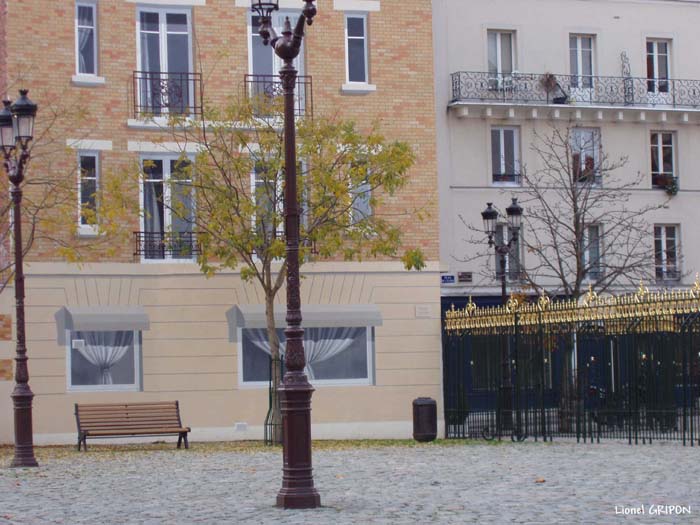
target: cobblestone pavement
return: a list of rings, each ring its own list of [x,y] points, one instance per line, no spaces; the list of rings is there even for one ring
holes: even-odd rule
[[[548,444],[527,442],[522,444],[472,444],[318,450],[314,452],[315,479],[322,498],[323,509],[299,511],[283,510],[272,507],[281,481],[281,455],[279,450],[243,452],[212,451],[203,445],[187,450],[129,450],[106,452],[94,446],[89,453],[68,453],[46,461],[36,470],[0,468],[0,523],[23,524],[45,523],[90,524],[133,523],[157,524],[192,523],[386,524],[441,523],[700,523],[700,448],[661,443],[650,446],[630,446],[619,443],[588,445],[563,442]],[[656,515],[657,508],[649,505],[683,505],[692,513],[679,516]],[[620,511],[643,507],[644,515],[615,515],[616,505]]]

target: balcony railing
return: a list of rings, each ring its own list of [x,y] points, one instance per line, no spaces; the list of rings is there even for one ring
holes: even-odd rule
[[[135,247],[134,256],[140,256],[146,259],[192,259],[201,252],[196,240],[196,233],[192,232],[134,232],[134,237]]]
[[[657,265],[655,269],[655,273],[657,281],[675,281],[680,280],[681,276],[680,270],[676,268],[667,266],[659,266]]]
[[[519,173],[492,173],[492,182],[497,183],[510,183],[520,185],[522,181],[522,175]]]
[[[678,178],[673,176],[672,174],[652,173],[652,188],[664,189],[668,191],[673,191],[675,188],[676,192],[678,188]]]
[[[138,71],[133,71],[133,97],[134,115],[136,119],[148,116],[162,116],[170,114],[193,116],[202,114],[201,93],[201,73],[173,73]]]
[[[640,107],[665,107],[685,109],[700,109],[700,80],[660,79],[651,79],[639,77],[625,77],[535,74],[514,72],[510,74],[500,74],[484,72],[456,72],[451,74],[452,94],[452,103],[459,102],[546,104],[567,104],[601,106]]]
[[[266,113],[267,99],[272,100],[283,96],[283,88],[281,80],[278,75],[250,75],[246,74],[244,81],[245,96],[254,99],[256,116],[263,117],[270,116],[270,113]],[[295,89],[295,117],[312,116],[313,110],[313,100],[312,77],[302,75],[297,77]]]

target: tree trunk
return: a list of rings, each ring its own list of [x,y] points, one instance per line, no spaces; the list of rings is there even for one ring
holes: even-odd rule
[[[271,374],[270,393],[270,406],[267,424],[271,425],[269,436],[274,444],[282,444],[282,419],[278,388],[282,380],[282,365],[280,353],[280,342],[278,337],[274,319],[274,295],[266,294],[265,304],[266,310],[266,321],[268,337],[271,353]]]

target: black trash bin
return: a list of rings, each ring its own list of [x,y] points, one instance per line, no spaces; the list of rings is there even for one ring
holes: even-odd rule
[[[429,442],[435,440],[437,436],[437,405],[434,399],[425,397],[421,397],[413,400],[413,436],[416,441],[423,442]]]

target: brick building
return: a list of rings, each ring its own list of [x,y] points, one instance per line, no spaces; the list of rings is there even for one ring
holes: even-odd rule
[[[314,437],[407,437],[411,430],[411,400],[420,395],[441,398],[437,186],[431,2],[427,0],[318,0],[318,15],[307,33],[299,69],[313,83],[299,103],[319,115],[335,113],[367,129],[377,121],[388,138],[410,142],[417,156],[407,185],[393,202],[425,208],[428,219],[405,226],[406,245],[422,247],[429,265],[423,272],[406,272],[397,261],[319,262],[303,267],[302,296],[307,327],[344,346],[317,368],[312,419]],[[74,440],[73,403],[179,399],[184,422],[194,428],[192,439],[261,437],[268,402],[265,357],[255,342],[261,327],[261,291],[241,280],[239,272],[224,272],[205,280],[194,260],[184,254],[149,251],[143,239],[164,233],[174,219],[147,199],[152,188],[132,188],[161,220],[157,225],[136,215],[123,227],[134,233],[134,242],[98,252],[83,266],[66,263],[54,243],[39,241],[27,258],[27,324],[30,383],[34,392],[34,425],[37,443]],[[159,180],[166,179],[180,151],[168,139],[159,120],[173,108],[194,113],[200,93],[213,104],[243,90],[246,76],[254,81],[277,72],[270,50],[261,46],[248,0],[29,0],[1,0],[0,91],[13,95],[20,86],[30,89],[30,97],[39,104],[38,127],[46,124],[51,106],[86,111],[78,120],[57,120],[51,129],[55,148],[49,158],[35,155],[29,175],[45,170],[75,179],[75,232],[85,244],[97,242],[94,230],[80,220],[80,206],[88,203],[84,195],[100,183],[101,174],[148,161],[157,163]],[[15,353],[3,321],[0,346],[0,419],[10,421],[12,382],[5,371]],[[277,25],[303,7],[301,0],[281,0]],[[11,287],[0,294],[0,311],[14,319]],[[12,427],[0,428],[0,443],[12,440]]]

